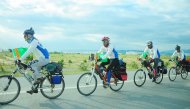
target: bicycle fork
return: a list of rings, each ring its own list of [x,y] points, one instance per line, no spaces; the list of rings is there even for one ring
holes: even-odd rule
[[[94,75],[95,69],[94,67],[91,71],[92,72],[90,78],[89,76],[86,82],[86,83],[88,86],[91,81]]]

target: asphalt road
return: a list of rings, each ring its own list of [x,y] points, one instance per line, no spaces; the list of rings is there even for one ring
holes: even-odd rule
[[[88,96],[84,96],[79,94],[76,87],[77,80],[80,75],[66,75],[65,78],[66,89],[60,97],[54,100],[50,100],[42,96],[41,93],[30,95],[25,92],[30,89],[29,85],[24,78],[18,78],[20,82],[21,86],[21,93],[17,99],[13,102],[7,105],[0,105],[0,109],[190,109],[190,76],[187,77],[187,80],[182,80],[180,76],[177,76],[177,78],[174,82],[170,82],[166,74],[161,84],[152,83],[152,81],[148,79],[147,80],[143,87],[137,87],[134,85],[133,78],[134,72],[128,72],[129,78],[127,82],[125,82],[124,87],[118,92],[114,92],[108,88],[104,89],[101,85],[98,85],[97,89],[92,95]],[[102,83],[99,79],[98,84]]]

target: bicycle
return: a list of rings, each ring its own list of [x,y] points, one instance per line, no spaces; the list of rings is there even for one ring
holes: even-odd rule
[[[32,69],[30,65],[27,65],[23,63],[19,63],[15,61],[16,69],[11,73],[13,74],[9,75],[0,76],[0,104],[4,105],[12,102],[19,96],[21,89],[20,83],[19,82],[17,78],[16,80],[15,74],[18,72],[25,77],[25,78],[31,85],[33,90],[34,89],[40,89],[41,94],[45,97],[49,99],[54,99],[60,96],[63,92],[65,87],[65,83],[63,78],[64,78],[62,74],[58,74],[52,75],[46,68],[46,66],[50,65],[51,63],[48,64],[43,67],[42,68],[41,72],[43,79],[40,83],[34,84],[35,83],[33,78],[31,77],[33,76],[28,76],[28,73],[25,71],[28,70],[28,69],[32,71]],[[59,80],[54,79],[56,78],[59,78]]]
[[[143,86],[146,80],[146,75],[145,70],[148,72],[150,80],[151,79],[152,79],[154,75],[153,72],[153,68],[151,64],[146,60],[140,58],[139,60],[141,63],[141,68],[136,71],[134,75],[134,81],[135,85],[139,87]],[[163,67],[160,66],[162,65],[159,65],[157,69],[157,71],[158,71],[156,75],[156,79],[155,83],[160,84],[162,82],[163,78],[163,73],[167,73],[166,69],[165,71]],[[160,64],[162,63],[158,63]]]
[[[168,76],[170,81],[174,81],[176,79],[177,75],[181,75],[182,80],[183,79],[186,79],[188,75],[188,72],[190,72],[190,69],[188,69],[189,65],[185,64],[178,63],[180,62],[176,60],[178,59],[172,59],[174,60],[169,60],[170,62],[174,62],[175,64],[175,66],[171,67],[169,71]]]
[[[98,58],[96,55],[96,60],[95,58],[94,62],[91,72],[89,72],[82,74],[79,78],[77,82],[77,89],[80,94],[87,96],[91,95],[96,89],[97,87],[97,79],[95,75],[95,74],[99,75],[100,79],[103,80],[103,84],[105,84],[107,80],[107,72],[105,68],[102,70],[100,70],[100,65],[98,63]],[[112,70],[111,77],[110,86],[109,84],[110,89],[114,91],[118,91],[122,88],[124,84],[124,80],[118,79],[117,73],[121,73],[116,70]]]

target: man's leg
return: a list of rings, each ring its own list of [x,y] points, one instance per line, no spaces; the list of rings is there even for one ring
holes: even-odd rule
[[[36,60],[31,63],[31,67],[34,72],[33,74],[34,80],[35,80],[34,85],[40,83],[42,80],[40,72],[42,66],[46,65],[47,63],[48,65],[48,60],[40,60],[36,61]],[[37,89],[33,88],[31,89],[33,90],[27,91],[27,92],[31,94],[33,93],[37,93],[39,91]]]
[[[111,73],[112,73],[111,70],[119,64],[118,60],[116,59],[114,59],[114,61],[113,59],[108,67],[107,78],[108,85],[109,83],[110,85]]]
[[[157,81],[156,80],[156,76],[158,71],[157,71],[159,60],[159,58],[155,58],[154,60],[154,64],[153,69],[154,67],[153,71],[154,75],[153,82]]]

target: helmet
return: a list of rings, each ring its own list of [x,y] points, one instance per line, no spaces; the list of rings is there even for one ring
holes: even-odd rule
[[[175,50],[180,51],[180,46],[178,45],[177,44]]]
[[[149,46],[153,44],[152,41],[148,41],[147,44],[147,46]]]
[[[32,28],[32,27],[29,29],[25,30],[23,34],[24,34],[24,39],[29,43],[31,43],[33,41],[34,37],[35,36],[33,36],[35,32],[34,31]]]
[[[35,33],[32,27],[30,29],[26,29],[23,34],[26,35],[32,35],[32,37]]]
[[[108,40],[109,42],[110,38],[105,36],[102,38],[102,41]]]
[[[153,45],[153,42],[152,41],[148,41],[147,44],[148,48],[151,49],[152,49]]]
[[[109,41],[110,41],[109,37],[106,37],[106,36],[102,38],[103,44],[106,48],[107,47],[109,46]]]

